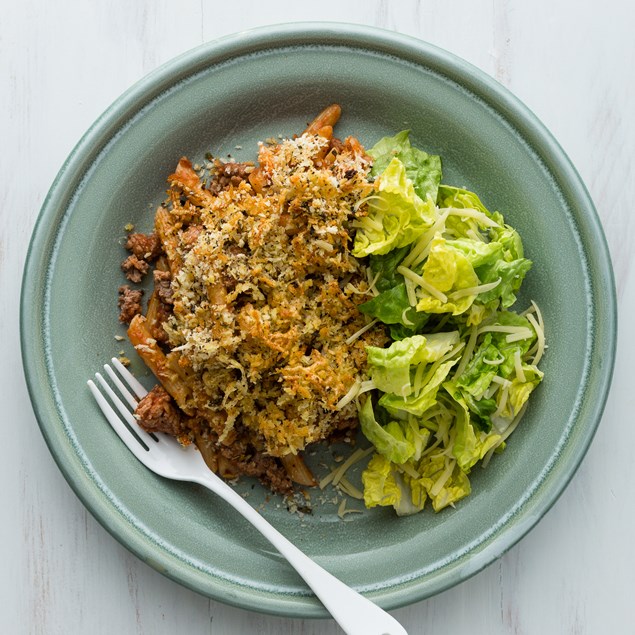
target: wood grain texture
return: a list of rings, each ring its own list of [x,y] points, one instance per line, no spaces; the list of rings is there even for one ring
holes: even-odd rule
[[[635,441],[635,392],[631,387],[629,363],[635,349],[635,335],[628,322],[635,311],[635,215],[630,208],[635,197],[635,83],[632,79],[635,62],[635,10],[628,0],[605,0],[601,7],[590,0],[522,3],[511,0],[361,0],[294,3],[248,0],[238,3],[150,0],[52,3],[40,0],[18,3],[1,0],[0,63],[0,172],[5,180],[0,192],[0,342],[5,361],[0,370],[4,416],[5,457],[0,464],[5,521],[0,525],[2,552],[0,634],[197,634],[332,635],[341,632],[331,620],[305,621],[269,617],[216,603],[176,585],[130,555],[89,515],[67,485],[48,453],[30,408],[20,362],[17,306],[21,272],[31,229],[50,183],[69,151],[93,120],[127,87],[168,59],[202,42],[251,27],[300,20],[330,20],[375,25],[425,39],[465,58],[513,90],[554,133],[584,178],[602,219],[614,262],[622,322],[615,380],[602,424],[584,464],[555,507],[523,541],[482,573],[441,595],[394,612],[411,634],[585,634],[634,632],[630,597],[635,584],[634,510],[635,478],[631,456]]]

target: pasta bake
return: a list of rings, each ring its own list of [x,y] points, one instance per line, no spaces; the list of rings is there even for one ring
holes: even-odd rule
[[[357,307],[368,298],[369,285],[364,268],[352,254],[352,225],[372,187],[368,180],[370,161],[359,141],[351,136],[342,141],[332,135],[340,113],[339,106],[330,106],[300,136],[275,143],[260,143],[257,165],[215,161],[209,179],[203,178],[184,157],[170,176],[167,202],[156,211],[154,234],[131,234],[126,245],[132,253],[122,265],[129,279],[137,282],[153,266],[154,287],[145,316],[140,313],[139,292],[121,287],[122,321],[130,321],[128,334],[136,350],[162,383],[138,407],[137,415],[142,426],[176,435],[183,443],[195,441],[211,468],[224,476],[255,475],[274,491],[290,493],[294,481],[307,486],[315,483],[301,458],[309,443],[350,436],[357,427],[356,405],[345,396],[363,379],[367,345],[382,346],[388,341],[384,327],[372,323]]]

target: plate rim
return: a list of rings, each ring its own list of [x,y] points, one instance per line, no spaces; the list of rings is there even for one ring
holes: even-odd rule
[[[587,386],[594,382],[596,401],[586,405],[588,423],[566,464],[556,464],[531,496],[535,512],[528,518],[512,518],[499,535],[485,541],[481,550],[469,553],[475,559],[466,574],[459,566],[448,567],[433,585],[420,578],[367,595],[386,609],[397,608],[439,593],[485,568],[526,535],[558,499],[577,470],[597,430],[608,396],[614,367],[617,338],[617,309],[615,283],[608,246],[595,206],[579,174],[558,142],[527,106],[486,73],[456,55],[417,38],[373,27],[331,22],[304,22],[264,26],[230,35],[200,45],[170,60],[135,83],[110,105],[86,131],[62,165],[45,198],[35,224],[25,261],[20,302],[20,338],[25,379],[38,424],[52,455],[67,482],[94,517],[123,546],[168,577],[193,590],[234,606],[276,615],[299,617],[327,617],[326,611],[310,596],[284,596],[237,585],[221,578],[212,578],[213,584],[201,584],[200,573],[190,571],[191,566],[164,550],[157,557],[156,544],[141,534],[117,511],[82,465],[70,439],[57,436],[50,417],[61,417],[61,406],[49,383],[44,329],[48,272],[62,219],[66,217],[68,207],[94,162],[118,130],[163,92],[208,66],[252,53],[291,46],[337,45],[387,54],[431,69],[477,96],[504,119],[534,151],[554,178],[559,190],[578,205],[571,215],[580,235],[594,235],[594,250],[587,251],[588,242],[582,240],[590,284],[603,301],[595,304],[590,328],[593,332],[592,350],[586,358],[587,366],[595,350],[604,351],[602,368],[589,367]],[[559,477],[546,494],[540,490],[547,480],[552,478],[556,470]]]

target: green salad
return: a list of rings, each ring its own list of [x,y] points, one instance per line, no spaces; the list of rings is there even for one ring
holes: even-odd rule
[[[374,447],[374,453],[362,475],[366,507],[392,506],[400,516],[421,511],[428,500],[436,512],[471,494],[469,474],[478,462],[485,467],[494,453],[500,453],[523,415],[529,396],[544,377],[537,365],[545,349],[542,315],[535,303],[521,313],[511,310],[523,280],[533,263],[524,257],[521,238],[499,212],[490,212],[474,192],[442,183],[441,158],[410,146],[408,130],[394,136],[381,139],[369,152],[373,160],[374,191],[366,200],[368,213],[355,221],[356,232],[353,256],[367,259],[372,298],[359,307],[364,314],[387,325],[393,342],[386,348],[367,347],[369,377],[356,388],[361,430]]]

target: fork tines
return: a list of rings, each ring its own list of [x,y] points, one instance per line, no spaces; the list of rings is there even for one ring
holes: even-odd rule
[[[143,430],[139,425],[133,414],[140,400],[147,394],[147,390],[141,384],[123,365],[117,358],[112,358],[111,362],[126,383],[130,390],[126,386],[110,365],[105,364],[104,369],[107,375],[122,396],[123,400],[118,396],[103,376],[99,373],[95,374],[97,384],[90,379],[87,383],[99,407],[114,430],[134,454],[141,460],[143,455],[147,452],[151,444],[158,440],[154,435]],[[105,397],[104,392],[119,413],[118,415]]]

